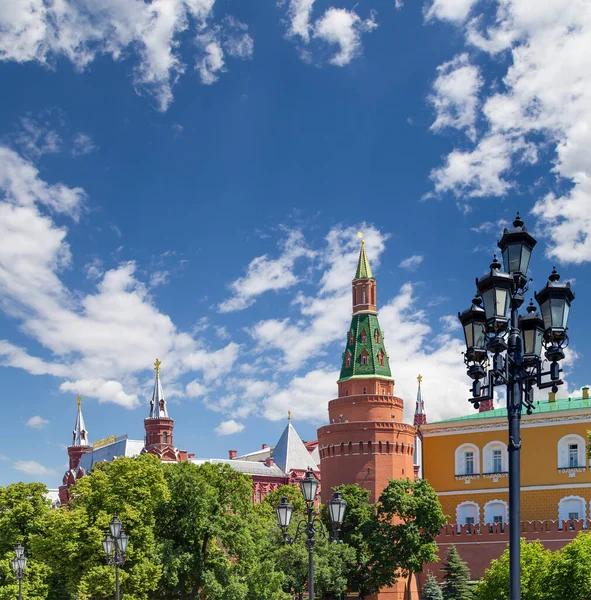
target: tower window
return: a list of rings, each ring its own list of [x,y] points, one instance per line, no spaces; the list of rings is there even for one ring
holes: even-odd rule
[[[367,351],[363,350],[360,356],[360,364],[363,365],[367,365],[368,363],[368,355]]]
[[[362,304],[366,304],[366,286],[363,286],[362,289]]]
[[[380,350],[377,356],[378,360],[378,364],[381,366],[384,366],[384,354],[382,350]]]
[[[349,334],[349,345],[353,345],[354,343],[354,336],[352,331],[350,331]]]
[[[380,342],[380,334],[379,330],[376,329],[374,337],[375,337],[375,341],[378,345]]]
[[[163,443],[168,443],[168,433],[164,432],[163,435]]]
[[[345,365],[347,368],[351,367],[351,355],[348,351],[345,356]]]
[[[353,305],[355,305],[357,304],[357,300],[356,295],[357,297],[357,291],[355,287],[353,287]]]
[[[362,343],[366,343],[367,341],[367,334],[365,329],[363,329],[361,336],[361,341]]]

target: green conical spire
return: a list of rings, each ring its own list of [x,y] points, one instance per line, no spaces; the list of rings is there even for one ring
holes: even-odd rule
[[[373,276],[367,255],[365,249],[365,243],[362,239],[358,263],[355,278],[356,279],[372,278]]]

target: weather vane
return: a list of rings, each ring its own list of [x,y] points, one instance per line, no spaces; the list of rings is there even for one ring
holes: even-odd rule
[[[357,235],[360,240],[362,245],[364,245],[363,233],[362,232],[358,232]]]
[[[421,383],[423,379],[422,375],[420,373],[417,378],[417,380],[420,388]]]
[[[288,422],[290,421],[291,417],[291,411],[288,411]]]
[[[159,378],[161,361],[157,358],[155,362],[154,363],[154,369],[156,373],[156,377]]]
[[[77,404],[79,410],[81,406],[81,397],[78,393],[77,400]]]

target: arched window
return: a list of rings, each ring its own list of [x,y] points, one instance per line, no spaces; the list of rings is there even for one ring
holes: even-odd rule
[[[353,345],[354,343],[354,335],[352,331],[350,331],[349,334],[349,345]]]
[[[168,433],[164,432],[163,435],[163,443],[168,443]]]
[[[586,452],[586,446],[585,441],[580,435],[570,434],[560,439],[558,443],[558,469],[575,468],[581,468],[586,466],[586,460],[585,456]]]
[[[373,285],[371,289],[372,299],[372,304],[376,305],[376,291],[374,286]]]
[[[384,354],[383,350],[380,349],[380,350],[377,355],[378,363],[380,366],[384,366]]]
[[[360,357],[360,364],[363,365],[367,365],[368,363],[368,354],[366,350],[365,349],[361,352]]]
[[[346,368],[352,367],[351,366],[351,355],[347,350],[345,357],[345,364]]]
[[[586,519],[586,502],[582,497],[570,495],[563,498],[559,501],[558,508],[558,514],[559,526],[562,530],[562,524],[564,521],[568,521],[571,529],[574,529],[574,521]]]
[[[357,305],[356,290],[357,292],[356,287],[353,287],[353,304],[355,307],[356,303]]]
[[[363,286],[362,289],[362,304],[366,304],[366,286]]]
[[[375,341],[378,345],[380,342],[380,333],[378,329],[377,330],[376,328],[374,338],[375,336]]]
[[[455,452],[455,470],[457,476],[480,474],[480,455],[479,448],[473,444],[467,443],[458,447]]]
[[[504,473],[508,472],[508,454],[506,444],[500,441],[493,441],[486,444],[483,449],[483,473]]]
[[[456,508],[456,521],[458,526],[463,525],[473,525],[480,522],[480,509],[478,503],[467,501],[459,504]]]
[[[506,502],[501,500],[494,500],[487,502],[484,506],[484,523],[490,525],[498,523],[504,524],[508,522],[508,507]]]
[[[361,341],[362,343],[366,343],[367,341],[367,334],[365,329],[363,329],[362,332],[361,337]]]

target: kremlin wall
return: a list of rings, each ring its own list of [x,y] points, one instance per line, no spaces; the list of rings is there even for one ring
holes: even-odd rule
[[[374,502],[392,478],[425,477],[436,491],[448,520],[437,540],[441,558],[453,543],[469,566],[474,580],[480,578],[491,560],[500,556],[508,544],[508,485],[506,409],[493,409],[492,402],[481,403],[480,412],[429,424],[419,376],[413,426],[403,422],[404,399],[395,396],[395,386],[385,342],[385,332],[380,328],[377,310],[377,285],[362,241],[356,273],[352,283],[352,317],[345,344],[336,398],[328,403],[328,423],[318,429],[318,439],[304,444],[290,421],[276,444],[242,455],[230,449],[228,458],[200,458],[174,445],[174,421],[169,415],[160,377],[160,361],[156,360],[154,385],[149,415],[144,421],[144,440],[111,437],[91,445],[82,414],[80,397],[72,442],[68,449],[69,465],[59,489],[59,504],[68,505],[71,487],[89,472],[95,462],[152,452],[164,462],[224,463],[253,477],[253,502],[260,503],[266,494],[285,484],[297,485],[309,468],[321,482],[320,497],[326,503],[337,485],[356,483],[369,491]],[[558,399],[551,393],[547,400],[537,402],[533,415],[522,415],[522,475],[521,502],[522,536],[527,540],[539,540],[553,551],[571,541],[580,530],[591,527],[591,472],[587,455],[587,430],[591,429],[591,402],[588,388],[583,389],[581,398]],[[403,579],[393,588],[381,591],[373,600],[405,600]],[[413,582],[412,600],[419,600],[420,578]],[[439,577],[439,565],[430,565],[426,568]]]

